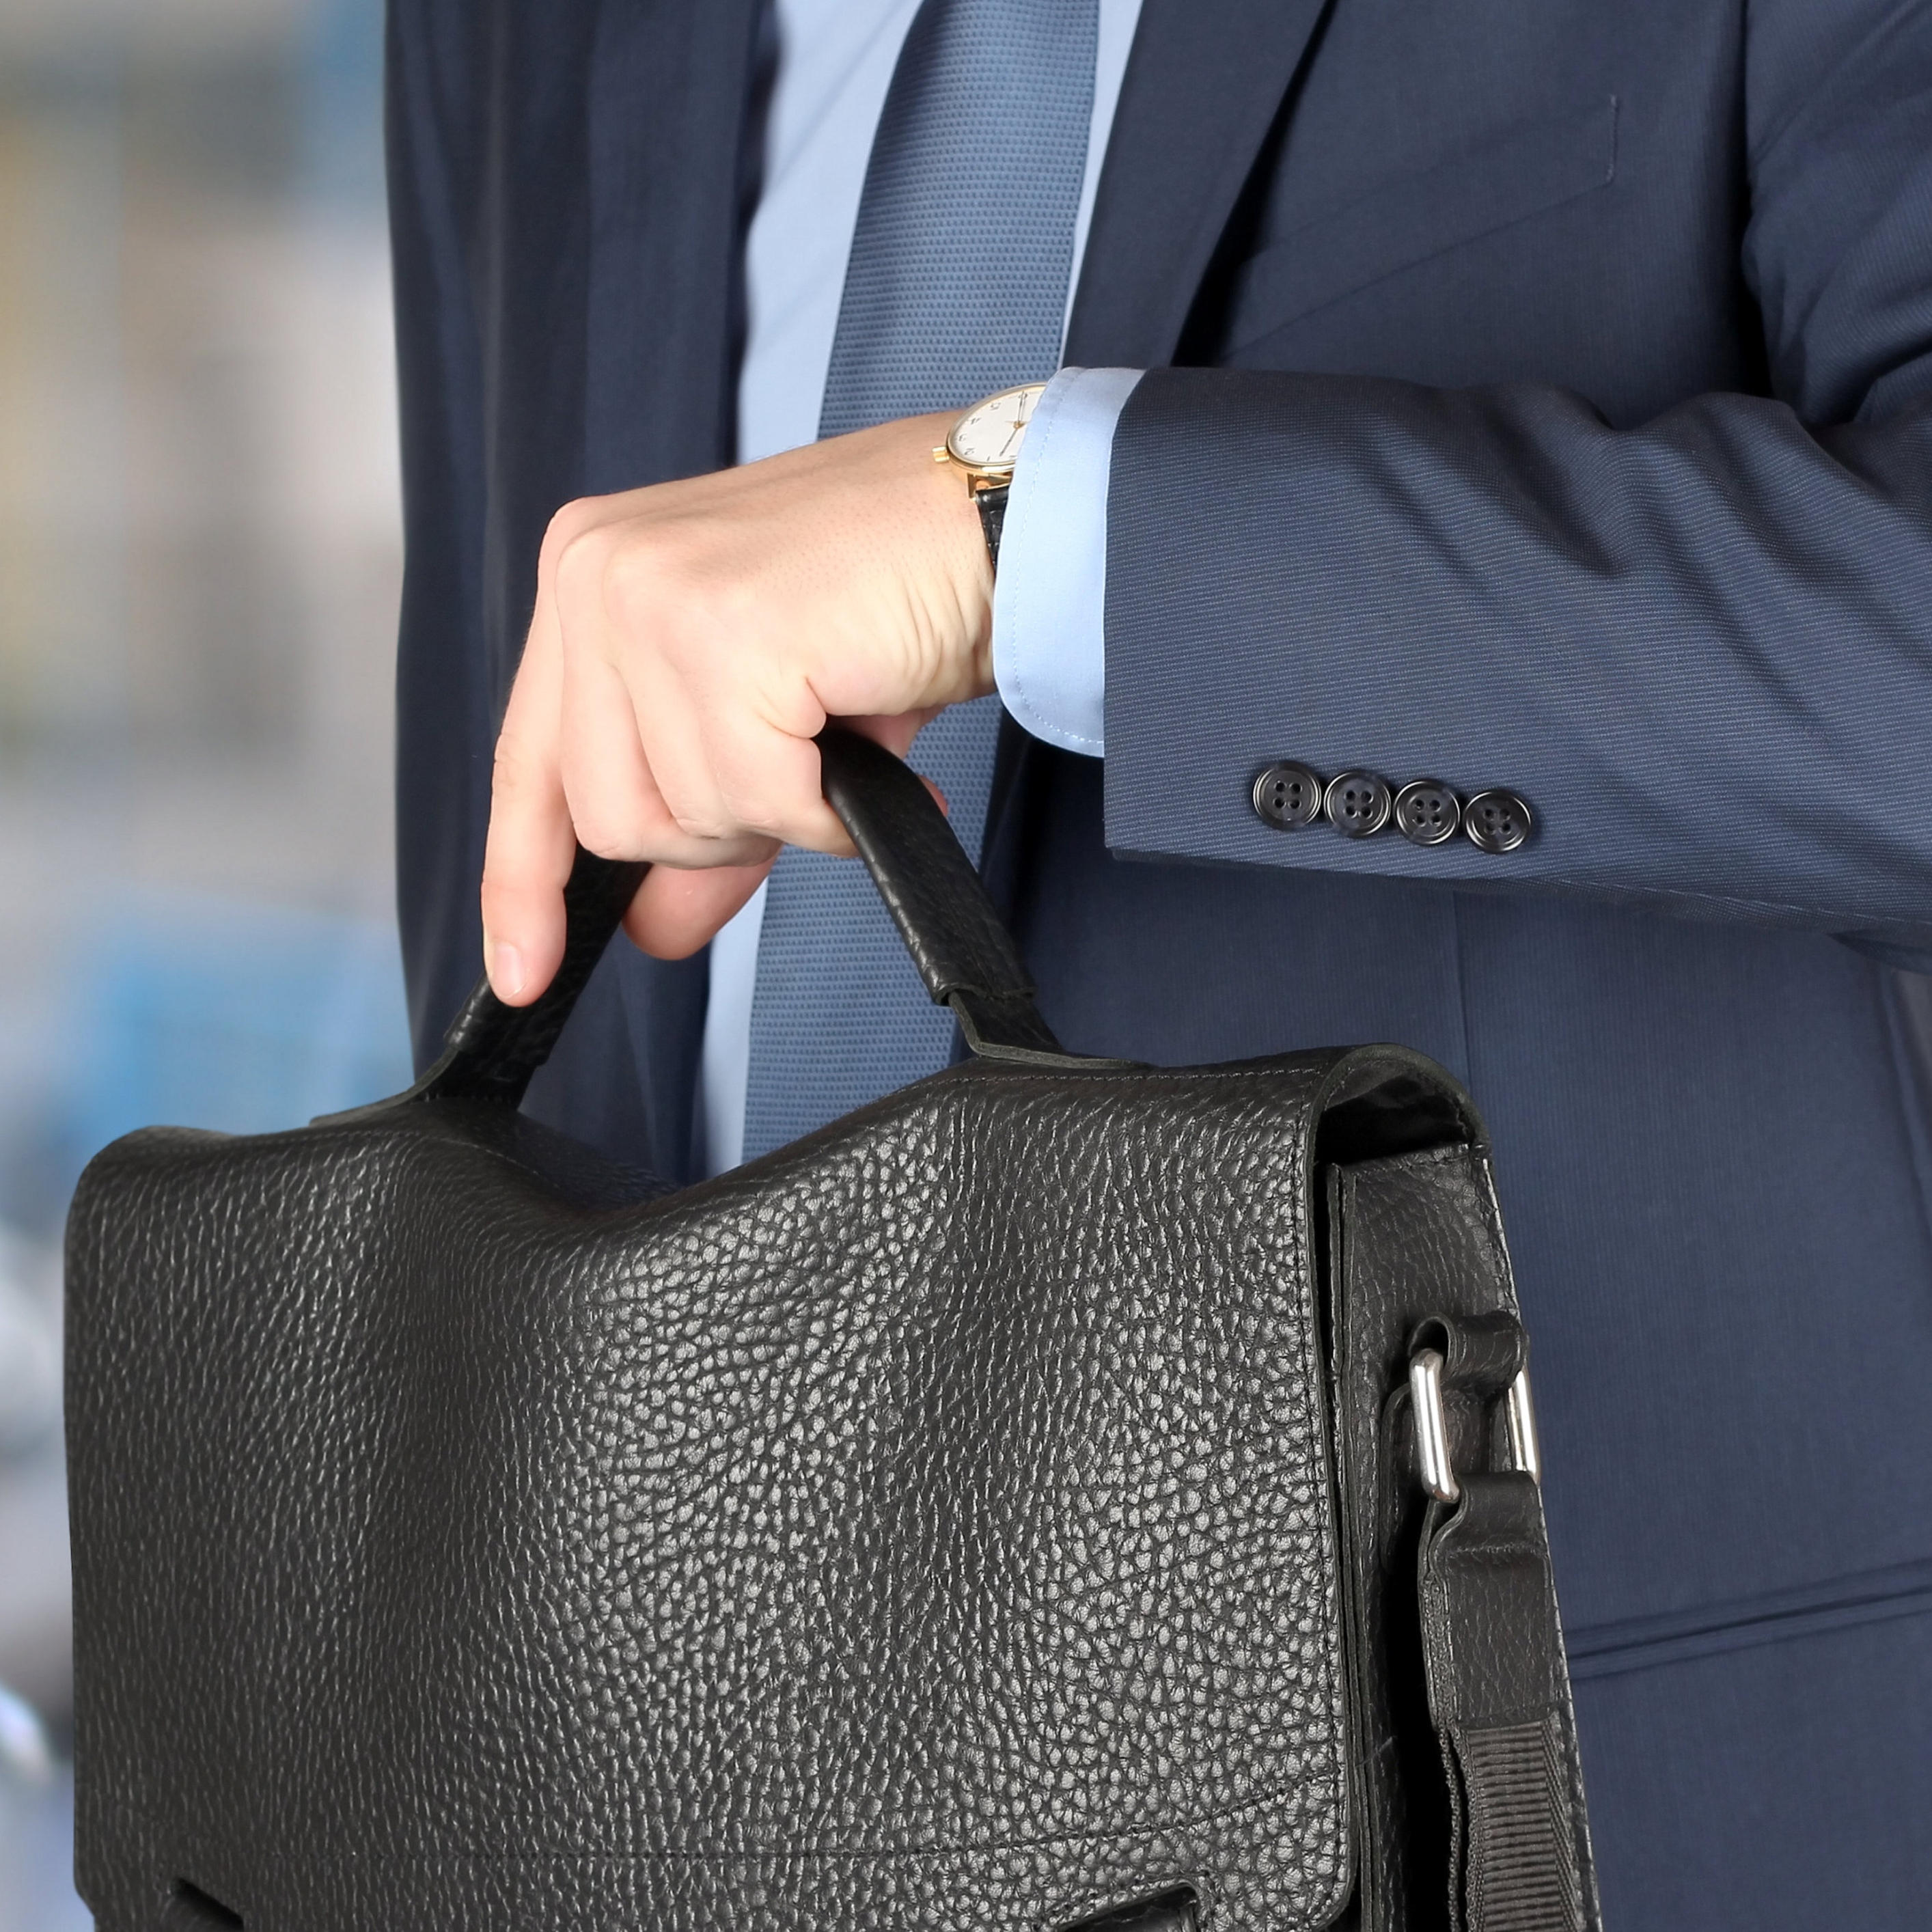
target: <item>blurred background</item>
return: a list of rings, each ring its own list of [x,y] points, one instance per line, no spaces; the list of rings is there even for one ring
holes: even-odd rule
[[[68,1932],[90,1922],[70,1887],[67,1558],[58,1427],[58,1242],[74,1179],[96,1148],[155,1120],[244,1131],[288,1125],[406,1084],[408,1060],[390,890],[390,704],[400,548],[380,122],[380,0],[0,0],[0,1932]]]

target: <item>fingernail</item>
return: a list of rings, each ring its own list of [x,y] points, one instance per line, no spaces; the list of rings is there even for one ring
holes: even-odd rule
[[[527,981],[527,970],[520,950],[513,945],[494,941],[491,946],[490,958],[490,978],[498,994],[513,998],[520,994]]]

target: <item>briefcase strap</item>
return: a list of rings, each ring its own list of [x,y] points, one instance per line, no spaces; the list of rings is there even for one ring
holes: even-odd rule
[[[970,1050],[982,1058],[1064,1064],[1068,1058],[1036,1009],[1033,984],[971,862],[925,784],[907,765],[873,741],[834,724],[818,734],[824,794],[848,829],[934,1003],[952,1006]],[[478,1100],[515,1108],[547,1058],[650,868],[645,862],[602,859],[580,846],[566,890],[566,941],[563,960],[547,990],[527,1007],[507,1006],[481,978],[446,1034],[444,1054],[401,1100]]]
[[[1600,1932],[1582,1786],[1540,1486],[1539,1455],[1528,1390],[1526,1334],[1514,1315],[1431,1316],[1414,1327],[1408,1344],[1408,1386],[1397,1398],[1410,1408],[1417,1466],[1398,1480],[1420,1480],[1428,1494],[1415,1552],[1423,1676],[1446,1785],[1450,1822],[1440,1916],[1414,1897],[1394,1921],[1409,1932],[1446,1924],[1450,1932]],[[1184,1932],[1199,1922],[1191,1897],[1172,1894],[1066,1928],[1065,1932]],[[1498,1466],[1456,1470],[1451,1444],[1460,1444],[1467,1461]],[[1388,1923],[1384,1914],[1364,1915],[1364,1925]]]
[[[983,1058],[1064,1061],[1066,1056],[1034,1006],[1034,989],[1016,944],[994,909],[974,866],[924,784],[904,763],[872,740],[836,726],[829,726],[818,737],[824,794],[852,836],[934,1003],[952,1006],[970,1050]]]
[[[1522,1327],[1512,1316],[1432,1317],[1418,1325],[1411,1342],[1411,1390],[1422,1478],[1430,1494],[1420,1532],[1417,1586],[1428,1700],[1448,1786],[1452,1824],[1448,1901],[1451,1932],[1584,1932],[1598,1922],[1580,1766],[1539,1480]],[[1507,1442],[1508,1466],[1458,1473],[1450,1465],[1444,1402],[1451,1396],[1480,1404],[1493,1418],[1485,1436]]]
[[[457,1100],[490,1101],[514,1108],[520,1106],[532,1077],[549,1058],[572,1012],[650,868],[644,862],[603,859],[579,847],[565,892],[566,934],[564,957],[546,991],[527,1006],[512,1007],[496,999],[487,978],[480,979],[446,1033],[442,1055],[401,1100]]]

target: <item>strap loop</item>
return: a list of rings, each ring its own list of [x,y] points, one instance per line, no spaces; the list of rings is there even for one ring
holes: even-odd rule
[[[1598,1921],[1581,1778],[1540,1487],[1540,1460],[1528,1387],[1526,1334],[1513,1314],[1428,1316],[1411,1331],[1409,1384],[1422,1480],[1432,1498],[1424,1513],[1417,1561],[1418,1598],[1429,1706],[1448,1782],[1452,1822],[1448,1899],[1451,1932],[1580,1932]],[[1503,1402],[1509,1467],[1454,1471],[1445,1393],[1464,1396],[1489,1414]]]
[[[1462,1493],[1453,1468],[1444,1393],[1445,1388],[1487,1403],[1504,1396],[1510,1467],[1540,1482],[1540,1460],[1527,1364],[1527,1335],[1520,1322],[1511,1315],[1498,1314],[1481,1316],[1431,1316],[1418,1324],[1412,1336],[1409,1381],[1420,1473],[1424,1487],[1438,1502],[1453,1504]]]

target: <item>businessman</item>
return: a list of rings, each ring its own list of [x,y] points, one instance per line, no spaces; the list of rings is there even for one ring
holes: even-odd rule
[[[1914,0],[393,0],[390,124],[410,540],[400,685],[400,897],[418,1053],[428,1056],[482,962],[509,1000],[535,998],[561,950],[560,887],[574,842],[658,862],[531,1105],[614,1155],[688,1180],[765,1151],[950,1055],[819,795],[812,734],[837,716],[914,751],[1016,926],[1054,1030],[1074,1049],[1186,1064],[1378,1038],[1422,1048],[1468,1081],[1491,1127],[1537,1366],[1551,1512],[1608,1922],[1622,1926],[1916,1928],[1932,1894],[1932,5]]]

